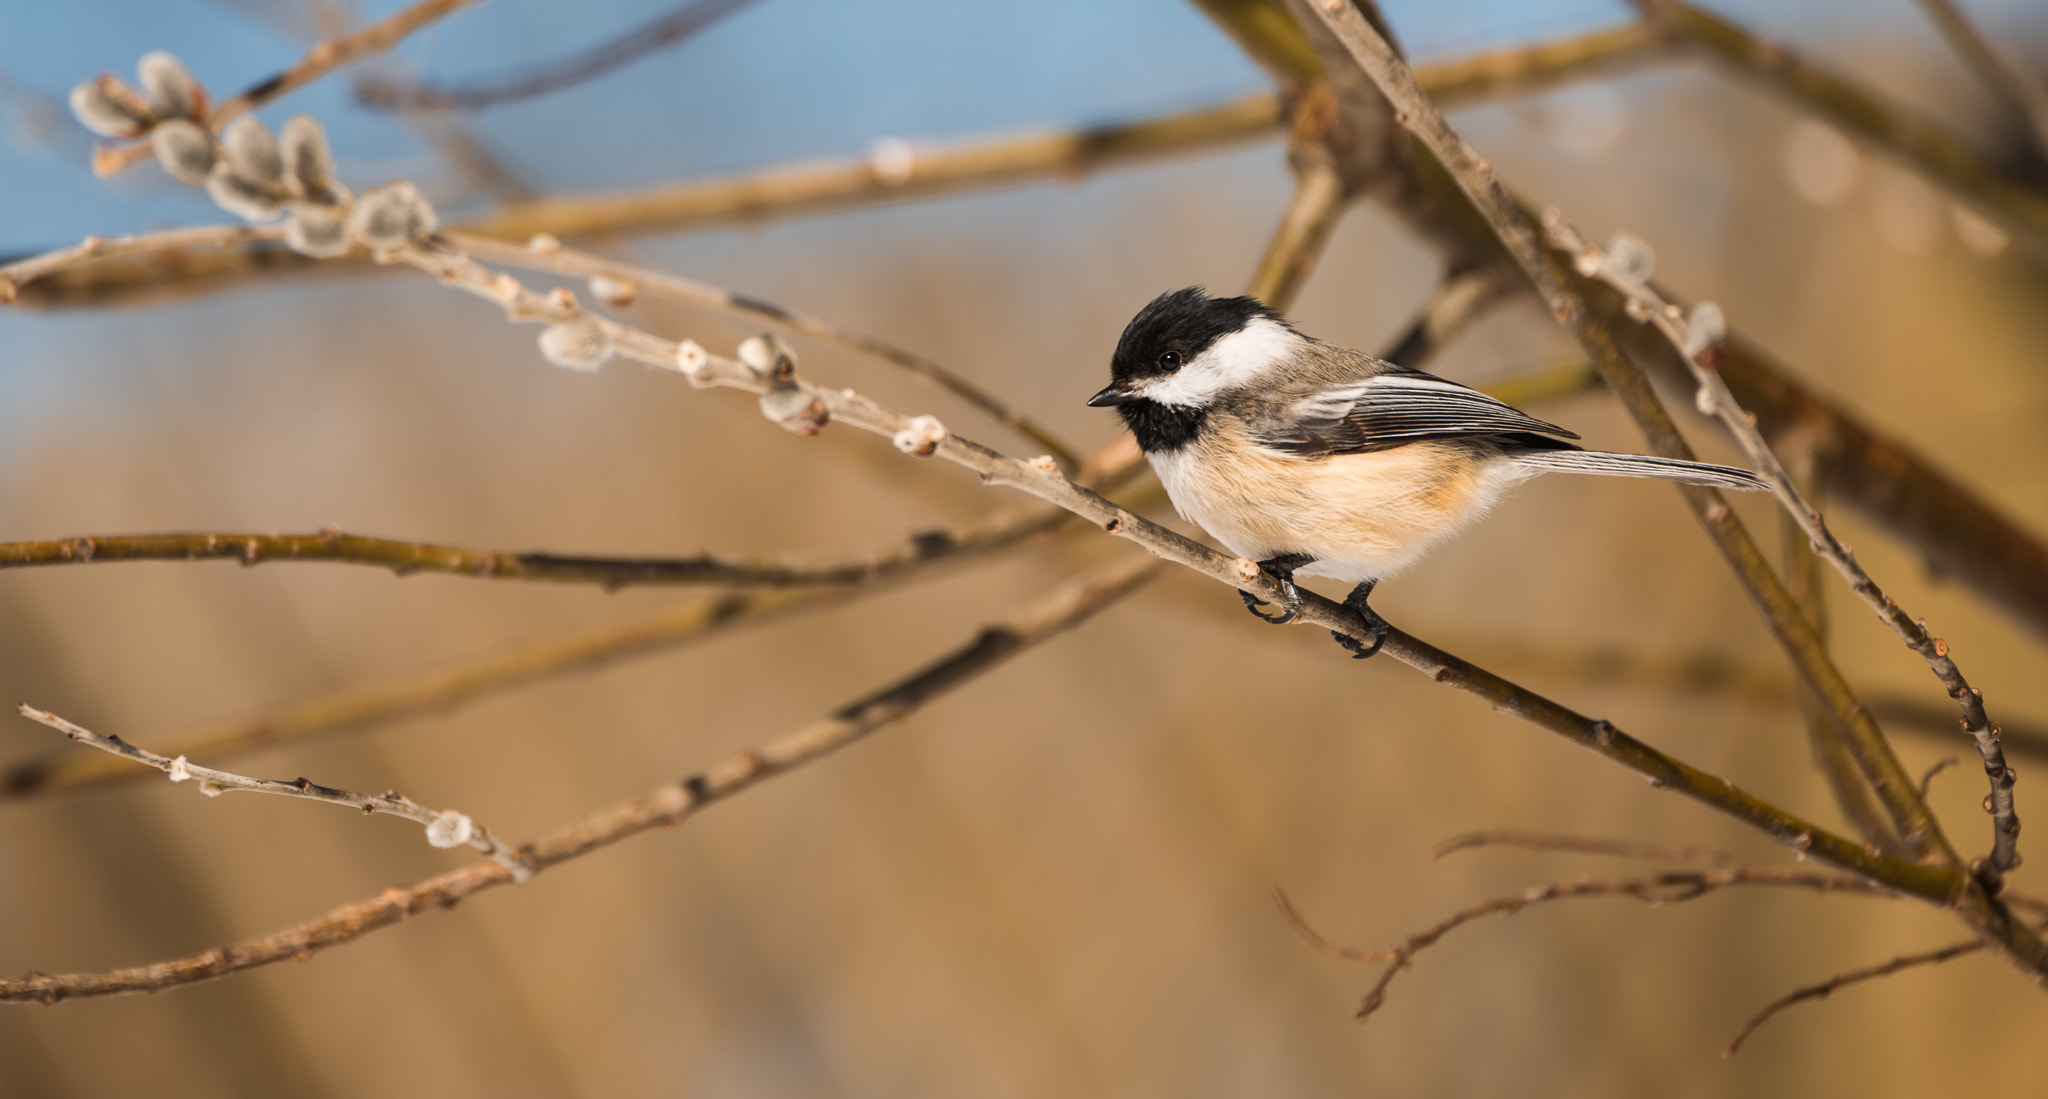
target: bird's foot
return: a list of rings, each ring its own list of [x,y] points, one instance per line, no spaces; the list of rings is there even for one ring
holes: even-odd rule
[[[1343,604],[1358,613],[1367,632],[1371,634],[1372,639],[1369,644],[1342,632],[1331,631],[1334,639],[1343,647],[1352,653],[1354,659],[1368,659],[1380,651],[1392,629],[1391,625],[1375,611],[1370,608],[1367,601],[1377,581],[1367,581],[1360,584],[1343,600]]]
[[[1250,612],[1263,621],[1278,625],[1292,622],[1298,616],[1302,601],[1300,593],[1293,581],[1293,572],[1315,560],[1305,555],[1289,554],[1258,562],[1260,568],[1274,577],[1282,590],[1283,597],[1279,614],[1266,614],[1259,609],[1266,605],[1265,601],[1249,592],[1240,590],[1239,594]]]

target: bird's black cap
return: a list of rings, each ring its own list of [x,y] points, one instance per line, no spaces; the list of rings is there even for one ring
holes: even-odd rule
[[[1218,339],[1244,329],[1255,317],[1266,317],[1284,325],[1285,319],[1252,297],[1213,298],[1200,287],[1190,287],[1162,294],[1143,308],[1126,326],[1111,360],[1112,381],[1120,383],[1171,372],[1175,368],[1161,364],[1168,351],[1178,354],[1181,365],[1192,361]]]

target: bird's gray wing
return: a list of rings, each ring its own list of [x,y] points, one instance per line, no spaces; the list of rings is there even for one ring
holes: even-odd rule
[[[1275,409],[1252,425],[1252,437],[1262,446],[1297,454],[1342,454],[1381,450],[1429,439],[1535,435],[1576,440],[1576,433],[1529,416],[1477,390],[1421,372],[1395,370],[1320,390]]]

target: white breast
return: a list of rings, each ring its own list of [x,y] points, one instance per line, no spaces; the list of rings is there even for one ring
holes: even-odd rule
[[[1237,555],[1259,561],[1287,554],[1304,554],[1316,559],[1299,574],[1327,576],[1353,583],[1383,577],[1409,565],[1438,543],[1483,514],[1504,492],[1533,474],[1505,461],[1472,458],[1470,450],[1453,443],[1424,442],[1373,453],[1305,458],[1253,446],[1226,423],[1177,451],[1147,455],[1178,511]]]

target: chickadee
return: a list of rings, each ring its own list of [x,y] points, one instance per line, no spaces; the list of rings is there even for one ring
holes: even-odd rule
[[[1658,457],[1586,451],[1569,441],[1576,433],[1533,418],[1472,388],[1305,336],[1252,297],[1212,298],[1198,287],[1163,294],[1141,310],[1123,332],[1111,363],[1112,382],[1086,403],[1117,408],[1181,514],[1276,578],[1287,597],[1278,615],[1262,614],[1257,597],[1239,592],[1253,614],[1275,624],[1292,621],[1300,606],[1295,574],[1333,577],[1356,585],[1343,603],[1358,612],[1375,639],[1368,645],[1339,633],[1333,636],[1360,659],[1377,653],[1391,628],[1366,602],[1378,580],[1406,566],[1482,514],[1509,489],[1539,474],[1556,471],[1663,479],[1727,489],[1762,490],[1768,485],[1748,470]]]

